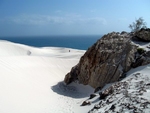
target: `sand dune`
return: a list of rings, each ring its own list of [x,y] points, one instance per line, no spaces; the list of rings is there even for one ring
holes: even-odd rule
[[[90,94],[94,92],[94,89],[89,86],[85,86],[77,83],[72,83],[67,86],[63,83],[64,76],[69,72],[72,67],[78,63],[80,58],[85,52],[84,50],[78,50],[69,48],[47,47],[40,48],[30,47],[25,45],[13,43],[6,41],[0,41],[0,113],[86,113],[96,105],[99,104],[99,98],[98,94],[94,99],[90,100],[91,104],[90,106],[86,106],[82,107],[80,106],[84,100],[88,100]],[[135,69],[130,70],[127,74],[128,77],[122,81],[128,81],[130,78],[134,81],[128,84],[133,88],[129,89],[129,91],[134,91],[136,87],[135,83],[142,80],[147,82],[148,85],[149,81],[149,71],[150,65],[142,66]],[[112,104],[105,106],[98,110],[96,108],[96,112],[103,112],[110,108]],[[149,89],[144,93],[143,97],[149,99]],[[119,105],[120,103],[115,99],[117,109],[122,109]],[[134,80],[135,76],[138,72],[139,78]],[[145,112],[149,112],[149,108],[145,110],[148,110]],[[120,98],[124,95],[121,94]]]
[[[13,56],[39,56],[59,58],[65,58],[78,59],[82,56],[85,51],[86,50],[78,50],[70,48],[53,47],[46,47],[40,48],[32,47],[20,44],[13,43],[6,41],[0,41],[0,52],[1,52],[0,56],[10,56],[8,57]]]
[[[84,53],[86,51],[67,48],[63,48],[47,47],[39,48],[31,47],[24,45],[13,43],[6,41],[0,41],[0,99],[0,113],[67,113],[86,112],[87,110],[83,108],[79,112],[79,108],[82,101],[94,90],[90,87],[81,85],[73,83],[69,86],[64,85],[63,80],[66,73],[69,72],[72,67],[78,63],[79,59]],[[82,90],[84,87],[85,91]]]

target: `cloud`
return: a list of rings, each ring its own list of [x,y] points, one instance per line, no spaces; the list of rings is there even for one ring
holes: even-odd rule
[[[55,23],[61,23],[62,19],[62,18],[47,16],[49,15],[20,15],[22,16],[12,17],[10,20],[13,22],[19,24],[34,25],[44,25],[49,24],[52,23],[50,24]]]
[[[55,24],[65,24],[70,21],[71,21],[71,19],[69,20],[68,18],[64,17],[56,16],[42,15],[19,15],[21,16],[13,17],[9,18],[10,21],[17,24],[32,25],[40,25]]]
[[[104,18],[98,17],[89,18],[85,18],[80,15],[76,14],[69,14],[62,16],[58,16],[42,15],[22,15],[14,17],[9,18],[7,21],[9,20],[10,21],[17,24],[30,25],[48,25],[52,24],[63,25],[61,24],[67,25],[82,24],[97,25],[101,24],[102,25],[106,25],[107,23],[107,22]]]

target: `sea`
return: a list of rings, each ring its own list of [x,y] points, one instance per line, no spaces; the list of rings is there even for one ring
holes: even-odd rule
[[[72,35],[68,36],[69,35],[65,36],[34,36],[18,37],[0,37],[0,40],[5,40],[13,42],[27,45],[37,47],[63,47],[77,49],[86,50],[93,45],[96,41],[102,37],[102,35]]]

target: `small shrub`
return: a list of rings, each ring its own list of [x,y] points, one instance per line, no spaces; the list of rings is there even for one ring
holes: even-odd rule
[[[144,20],[141,16],[140,18],[135,20],[135,22],[133,22],[133,23],[129,25],[129,29],[130,28],[132,32],[136,32],[140,30],[142,28],[148,28],[146,26],[146,22],[144,22]]]
[[[142,48],[138,48],[137,51],[140,55],[144,53],[146,51]]]

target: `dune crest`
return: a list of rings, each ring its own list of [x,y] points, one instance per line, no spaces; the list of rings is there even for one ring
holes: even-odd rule
[[[65,74],[71,69],[71,67],[75,65],[79,62],[79,58],[84,54],[85,50],[79,50],[68,48],[49,47],[37,48],[24,45],[10,42],[6,41],[0,41],[0,74],[1,72],[0,79],[0,92],[1,90],[0,97],[0,112],[3,113],[60,113],[60,112],[64,113],[81,112],[77,110],[80,107],[81,101],[89,95],[94,89],[88,86],[83,86],[76,83],[72,84],[70,87],[66,87],[62,82]],[[82,88],[86,89],[86,91],[80,90]],[[70,96],[73,92],[74,96]],[[85,111],[85,109],[81,109],[82,111]],[[62,87],[59,86],[62,84]]]

